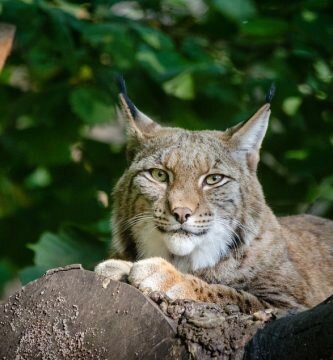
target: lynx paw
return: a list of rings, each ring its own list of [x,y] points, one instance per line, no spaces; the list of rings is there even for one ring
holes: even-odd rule
[[[172,299],[195,299],[195,293],[192,288],[190,283],[184,274],[181,273],[169,263],[165,260],[161,258],[151,258],[136,262],[131,269],[128,279],[129,283],[140,289],[142,291],[158,291],[163,292]]]
[[[128,276],[133,265],[133,263],[131,262],[121,260],[111,259],[103,262],[99,264],[95,267],[95,272],[100,275],[104,276],[112,280],[119,281],[127,282]]]

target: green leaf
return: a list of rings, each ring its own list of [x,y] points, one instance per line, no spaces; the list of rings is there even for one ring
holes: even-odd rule
[[[94,24],[87,26],[83,33],[85,41],[97,48],[101,55],[102,62],[109,64],[116,64],[117,68],[124,69],[133,68],[135,57],[132,55],[136,53],[137,43],[136,39],[131,35],[129,26],[119,23],[100,23],[98,24]]]
[[[326,64],[323,60],[319,60],[314,63],[314,67],[316,71],[317,75],[317,76],[322,82],[329,83],[332,81],[333,75],[331,70],[327,63]]]
[[[174,49],[173,43],[171,39],[167,34],[163,33],[160,31],[153,28],[149,28],[136,24],[132,28],[137,31],[141,37],[146,43],[147,44],[154,48],[159,50],[162,49],[166,50],[171,51]]]
[[[67,126],[63,126],[60,133],[58,128],[54,127],[39,127],[29,128],[18,132],[12,140],[16,144],[17,148],[21,153],[29,164],[36,166],[54,166],[62,164],[67,164],[71,162],[70,151],[70,145],[75,139],[75,134],[72,133],[72,124]]]
[[[241,32],[245,35],[253,37],[264,38],[268,38],[282,36],[287,32],[288,28],[288,24],[286,21],[282,20],[266,18],[259,18],[251,20],[241,24]]]
[[[309,151],[308,151],[305,149],[302,149],[298,150],[289,150],[285,155],[287,159],[301,160],[305,160],[309,155]]]
[[[152,51],[149,47],[145,46],[141,46],[140,49],[136,55],[138,62],[145,68],[154,76],[158,78],[170,76],[174,75],[185,70],[189,65],[177,52],[173,51]]]
[[[256,14],[256,9],[254,3],[250,0],[213,0],[213,4],[214,4],[217,10],[227,17],[237,21],[241,22],[250,18],[254,17]]]
[[[14,278],[14,270],[13,266],[8,260],[4,259],[0,259],[0,295],[2,295],[5,285],[7,282]]]
[[[31,49],[27,55],[27,60],[32,72],[35,79],[42,80],[46,80],[51,78],[61,70],[61,62],[57,61],[57,60],[54,56],[50,56],[50,51],[40,46],[36,46]]]
[[[105,244],[97,241],[93,241],[91,237],[89,238],[84,232],[76,230],[67,230],[58,234],[47,232],[42,235],[38,243],[29,245],[29,248],[33,250],[35,254],[34,259],[37,266],[43,269],[47,269],[64,266],[75,263],[79,263],[90,270],[93,266],[105,256]]]
[[[163,83],[163,88],[165,92],[176,97],[181,98],[179,99],[189,100],[193,99],[195,94],[194,89],[194,85],[192,75],[189,73],[182,73],[175,77],[170,80]]]
[[[81,87],[83,88],[78,88],[72,91],[70,95],[70,102],[73,112],[84,122],[88,124],[93,124],[105,122],[108,122],[115,117],[115,111],[114,106],[107,104],[101,100],[101,97],[97,90],[88,88]]]
[[[20,280],[22,283],[24,285],[42,276],[48,269],[48,267],[34,266],[24,267],[19,273],[19,276]]]
[[[73,4],[69,2],[62,0],[57,0],[57,5],[62,11],[67,13],[73,16],[78,19],[89,19],[90,15],[87,9],[88,4],[82,4],[84,5],[78,4]]]
[[[63,11],[54,7],[50,6],[44,2],[41,2],[41,9],[43,9],[48,16],[49,24],[51,31],[52,37],[51,41],[55,42],[53,51],[55,50],[61,53],[63,63],[71,70],[74,71],[77,65],[76,61],[74,40],[68,21],[69,15]]]
[[[326,178],[321,182],[320,187],[320,197],[324,199],[326,199],[330,201],[333,201],[333,176],[331,176]]]
[[[116,35],[118,35],[124,31],[123,27],[121,25],[106,23],[102,23],[98,24],[95,24],[87,26],[83,32],[84,39],[92,44],[97,45],[105,43],[110,43],[114,40]]]
[[[294,97],[289,97],[284,100],[282,106],[284,112],[290,116],[291,116],[295,115],[302,103],[302,98],[300,97],[292,96]]]
[[[51,176],[49,172],[46,168],[42,167],[38,167],[25,179],[25,183],[28,188],[32,189],[42,187],[46,187],[50,184],[52,180]]]
[[[153,71],[154,73],[159,74],[161,75],[166,73],[167,72],[167,68],[163,62],[159,57],[158,54],[152,51],[147,48],[143,48],[137,53],[137,57],[138,61],[142,63],[142,65]]]
[[[13,182],[8,178],[4,176],[0,176],[0,218],[5,217],[13,213],[19,209],[29,206],[31,200],[29,196],[23,187]]]

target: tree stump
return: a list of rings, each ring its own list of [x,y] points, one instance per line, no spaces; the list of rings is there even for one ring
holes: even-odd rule
[[[126,284],[110,281],[97,276],[93,272],[82,270],[79,265],[51,271],[43,277],[29,284],[16,294],[11,297],[8,303],[2,305],[0,316],[0,337],[2,341],[0,347],[0,359],[16,360],[25,359],[77,359],[154,359],[156,354],[166,359],[181,357],[175,338],[175,330],[156,305],[133,287]]]
[[[332,359],[333,303],[333,297],[311,310],[271,322],[265,326],[265,321],[274,319],[274,314],[268,311],[250,315],[241,313],[236,305],[228,305],[223,308],[215,304],[199,303],[187,300],[172,301],[161,293],[152,293],[149,298],[130,285],[112,281],[82,269],[80,265],[72,265],[67,267],[51,270],[43,277],[25,286],[0,307],[0,359],[5,360],[41,359],[45,360],[64,359],[114,359],[118,360],[137,359],[244,359]]]

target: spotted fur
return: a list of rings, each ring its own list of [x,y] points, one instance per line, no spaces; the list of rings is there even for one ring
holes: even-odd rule
[[[176,128],[162,127],[143,114],[121,94],[120,99],[127,123],[129,166],[114,189],[112,257],[125,260],[124,264],[119,260],[108,260],[98,265],[95,271],[102,275],[121,280],[125,278],[132,284],[142,290],[146,289],[163,291],[173,298],[185,298],[222,304],[237,303],[243,311],[250,312],[270,306],[281,308],[308,308],[323,300],[333,292],[333,221],[305,215],[277,218],[266,204],[256,173],[260,147],[267,128],[271,105],[266,104],[248,121],[224,132],[216,131],[192,131]],[[161,169],[168,175],[168,182],[157,181],[151,174],[151,169]],[[211,174],[223,174],[221,182],[211,186],[204,181]],[[175,209],[184,209],[188,212],[186,221],[179,223],[175,214]]]

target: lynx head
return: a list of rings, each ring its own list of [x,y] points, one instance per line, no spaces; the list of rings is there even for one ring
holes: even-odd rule
[[[124,89],[120,94],[120,101],[127,125],[129,166],[119,181],[114,192],[113,233],[113,251],[120,255],[131,259],[161,256],[172,262],[182,270],[191,271],[215,265],[224,256],[228,255],[233,248],[249,244],[259,230],[259,218],[265,206],[261,188],[256,175],[260,147],[267,128],[271,108],[268,103],[261,107],[248,121],[225,131],[193,131],[177,128],[163,127],[139,111],[131,102]]]

